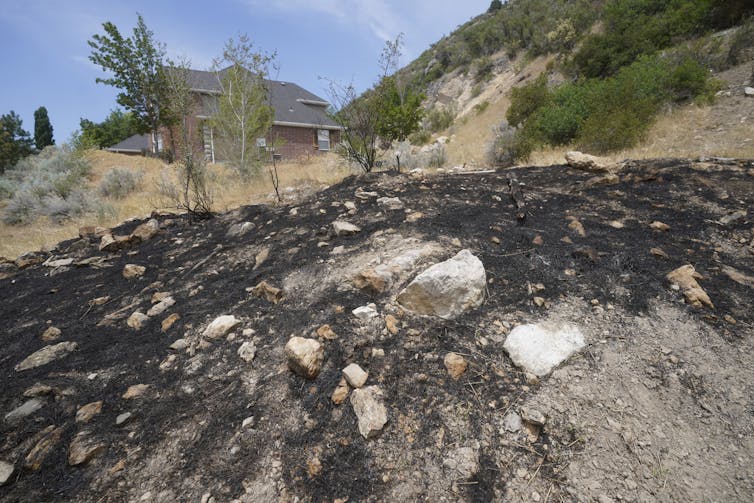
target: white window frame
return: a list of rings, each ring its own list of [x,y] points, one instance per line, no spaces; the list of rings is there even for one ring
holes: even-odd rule
[[[330,142],[330,131],[326,129],[317,129],[317,144],[318,150],[323,151],[329,151],[331,143]]]

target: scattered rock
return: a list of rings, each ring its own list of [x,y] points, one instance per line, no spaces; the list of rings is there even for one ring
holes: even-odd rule
[[[176,303],[173,297],[167,297],[162,300],[158,303],[152,306],[146,313],[148,317],[158,316],[162,314]]]
[[[35,251],[33,252],[28,252],[21,255],[15,260],[15,265],[20,269],[25,269],[34,265],[40,264],[44,262],[48,259],[49,254],[39,251]]]
[[[483,263],[468,250],[464,249],[447,261],[433,265],[418,275],[398,296],[396,300],[403,307],[418,314],[437,316],[444,319],[452,319],[457,317],[465,311],[478,307],[483,303],[486,286],[486,275]]]
[[[46,346],[32,354],[15,366],[16,372],[21,371],[28,370],[42,366],[65,357],[72,352],[76,350],[78,346],[75,342],[62,342],[57,344]]]
[[[97,226],[83,226],[79,228],[79,237],[83,239],[96,238],[101,238],[105,235],[109,233],[109,230],[105,228]]]
[[[54,259],[54,257],[51,257],[43,263],[43,266],[53,268],[70,266],[75,260],[72,258]]]
[[[188,342],[185,339],[181,338],[176,340],[168,347],[176,351],[181,351],[185,349],[189,346]]]
[[[585,346],[585,342],[583,336],[577,327],[565,324],[560,325],[546,323],[530,325],[521,325],[513,329],[505,340],[504,347],[515,364],[527,371],[540,377],[546,376],[558,365]]]
[[[126,392],[122,395],[122,399],[127,400],[138,398],[148,391],[152,386],[148,384],[137,384],[129,387]]]
[[[368,269],[356,275],[353,280],[353,285],[357,288],[371,295],[375,295],[384,292],[389,287],[391,280],[391,275],[386,272],[378,272],[374,269]]]
[[[387,411],[383,403],[383,394],[378,386],[370,386],[363,388],[354,390],[351,394],[351,404],[358,420],[358,426],[360,434],[366,439],[372,438],[378,435],[387,422]]]
[[[343,376],[349,385],[357,389],[362,387],[366,383],[368,376],[368,372],[364,371],[358,364],[352,363],[342,370]]]
[[[687,302],[694,307],[698,308],[706,306],[714,310],[714,306],[706,292],[700,286],[696,279],[703,279],[702,275],[696,272],[692,265],[687,264],[667,274],[666,278],[671,285],[677,285],[685,297]]]
[[[544,426],[546,422],[546,416],[538,410],[525,406],[520,408],[520,413],[521,419],[526,422],[538,426]]]
[[[41,432],[40,437],[41,437],[27,455],[24,464],[25,468],[36,471],[39,470],[50,452],[58,445],[64,432],[64,428],[50,425]]]
[[[568,224],[568,228],[575,231],[580,237],[585,237],[586,235],[585,229],[582,223],[576,218],[572,216],[568,216],[570,217],[565,217],[571,222]]]
[[[80,465],[88,462],[95,457],[105,452],[106,448],[104,444],[97,441],[93,438],[90,432],[86,431],[81,431],[73,439],[69,447],[68,460],[69,465],[74,466]]]
[[[283,300],[283,291],[270,285],[266,281],[262,281],[256,286],[251,289],[250,293],[256,297],[265,299],[273,304],[277,304]]]
[[[13,464],[4,461],[0,461],[0,486],[6,484],[13,474],[15,469]]]
[[[576,151],[570,151],[565,154],[565,159],[568,165],[573,168],[586,171],[603,173],[616,172],[620,167],[608,159],[598,157]]]
[[[615,220],[608,222],[608,225],[613,228],[616,229],[622,229],[626,226],[625,225],[623,222]]]
[[[334,391],[331,397],[332,402],[337,405],[340,405],[347,397],[350,391],[350,388],[347,383],[345,378],[343,377]]]
[[[241,320],[237,319],[232,315],[223,315],[218,317],[209,324],[203,333],[204,337],[211,339],[216,339],[225,336],[228,332],[232,330],[241,323]]]
[[[507,431],[512,433],[516,433],[520,431],[522,426],[522,422],[521,418],[517,413],[513,412],[509,412],[503,419],[503,428]]]
[[[654,231],[655,230],[666,232],[670,230],[670,226],[660,221],[655,221],[650,224],[650,229],[651,227]]]
[[[53,326],[50,326],[45,330],[41,336],[41,339],[46,342],[50,342],[58,339],[62,334],[61,330]]]
[[[39,383],[36,383],[24,391],[23,396],[29,398],[40,396],[55,394],[57,390],[51,386]]]
[[[751,87],[747,86],[745,87],[744,88],[744,96],[749,97],[754,97],[754,87]]]
[[[85,405],[81,407],[77,410],[75,418],[75,422],[80,423],[85,423],[89,422],[92,418],[102,412],[103,402],[101,401],[97,401]]]
[[[479,467],[479,459],[478,450],[471,447],[459,447],[450,452],[443,461],[443,466],[451,472],[451,479],[457,479],[468,480],[478,473]]]
[[[572,255],[577,258],[581,258],[586,259],[593,263],[597,263],[599,260],[599,254],[594,248],[587,246],[582,246],[574,249]]]
[[[32,398],[5,415],[5,421],[9,423],[14,423],[32,414],[44,406],[44,402],[37,398]]]
[[[127,320],[127,326],[135,330],[140,330],[145,322],[150,318],[143,313],[139,311],[135,311],[135,312],[131,314]]]
[[[128,421],[129,421],[132,416],[132,412],[126,412],[121,414],[116,417],[116,426],[120,426],[124,424]]]
[[[270,249],[269,248],[265,248],[255,255],[255,264],[253,268],[253,270],[255,270],[263,264],[268,258],[270,253]]]
[[[135,238],[130,235],[128,236],[115,236],[108,233],[103,236],[100,243],[99,248],[100,251],[113,252],[129,247],[138,242],[138,238]]]
[[[155,219],[150,219],[150,220],[136,227],[136,228],[131,234],[132,237],[137,239],[141,241],[146,241],[154,237],[158,232],[160,227],[159,222]]]
[[[318,336],[326,340],[333,340],[337,338],[337,334],[333,331],[330,325],[326,324],[319,327],[316,332]]]
[[[467,370],[468,364],[466,360],[460,355],[454,352],[450,352],[445,356],[444,360],[444,364],[449,374],[453,379],[457,379]]]
[[[300,376],[310,380],[316,378],[320,371],[324,358],[324,347],[318,340],[299,337],[292,337],[285,346],[285,352],[287,359],[288,367],[295,373]]]
[[[122,274],[124,278],[129,279],[140,277],[145,273],[147,267],[143,266],[134,264],[125,264]]]
[[[754,276],[749,276],[732,267],[724,265],[721,270],[729,278],[735,282],[750,288],[754,288]]]
[[[608,173],[608,174],[597,176],[590,178],[583,183],[585,188],[592,187],[602,185],[612,185],[620,183],[620,177],[616,174],[612,173]]]
[[[362,321],[367,321],[376,317],[379,316],[375,304],[367,304],[369,305],[359,307],[353,310],[352,313],[355,317]]]
[[[385,316],[385,325],[390,334],[395,335],[399,334],[400,328],[400,323],[396,317],[390,314]]]
[[[249,341],[245,341],[238,349],[237,353],[241,359],[249,363],[255,358],[256,352],[256,347],[253,342]]]
[[[403,202],[397,197],[381,197],[377,199],[377,204],[383,207],[388,210],[403,210],[404,206]]]
[[[541,246],[544,244],[544,240],[541,235],[536,235],[534,239],[532,240],[532,244],[536,245],[537,246]]]
[[[726,226],[737,222],[746,218],[749,213],[745,210],[738,210],[730,214],[726,215],[719,219],[720,223]]]
[[[231,238],[236,238],[240,237],[244,235],[255,228],[255,225],[251,222],[245,221],[247,222],[242,222],[231,225],[226,233],[226,237]]]
[[[152,294],[151,299],[151,303],[154,304],[158,303],[172,296],[172,292],[156,292]]]
[[[650,249],[650,253],[654,256],[660,258],[668,259],[669,257],[667,253],[665,251],[658,247],[654,247]]]
[[[168,331],[181,317],[178,313],[174,313],[165,318],[161,323],[161,330],[163,333]]]
[[[353,224],[343,221],[337,220],[332,223],[333,232],[337,236],[346,236],[350,235],[355,234],[361,231],[361,228]]]
[[[424,213],[420,212],[412,212],[407,215],[405,221],[409,223],[413,223],[418,221],[424,217]]]

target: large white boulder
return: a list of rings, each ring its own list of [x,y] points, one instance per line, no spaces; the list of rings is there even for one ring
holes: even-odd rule
[[[555,367],[583,348],[585,344],[584,338],[578,327],[567,324],[544,323],[540,324],[522,325],[513,329],[505,340],[504,347],[515,364],[526,371],[541,377],[548,375]]]
[[[418,275],[397,297],[397,302],[404,308],[417,314],[437,316],[444,319],[454,319],[464,312],[478,307],[483,303],[486,284],[486,273],[482,262],[468,250],[464,249],[449,260],[433,265]]]
[[[287,359],[288,367],[295,373],[307,379],[312,379],[316,378],[320,371],[324,358],[324,347],[318,340],[314,339],[298,337],[292,337],[285,346],[285,352]]]

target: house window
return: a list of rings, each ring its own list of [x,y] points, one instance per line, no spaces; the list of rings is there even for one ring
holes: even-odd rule
[[[330,151],[330,131],[328,130],[321,129],[317,131],[317,146],[320,151]]]
[[[203,141],[204,159],[205,161],[215,163],[214,140],[214,135],[213,130],[206,122],[202,124],[202,135]]]
[[[157,152],[162,152],[164,147],[163,142],[163,137],[161,132],[156,133]]]

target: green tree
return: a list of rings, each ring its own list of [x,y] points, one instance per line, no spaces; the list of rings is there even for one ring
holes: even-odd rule
[[[274,56],[255,50],[247,35],[240,35],[237,40],[230,39],[226,42],[222,56],[214,60],[213,67],[221,92],[218,98],[216,111],[212,117],[210,124],[217,133],[219,147],[225,159],[245,178],[250,177],[259,166],[257,140],[267,134],[272,124],[273,112],[268,100],[269,93],[267,79]]]
[[[6,169],[12,168],[19,160],[29,155],[33,152],[33,142],[29,133],[22,128],[22,120],[13,110],[7,114],[0,116],[0,173],[4,173]]]
[[[501,0],[492,0],[489,7],[487,12],[489,13],[493,13],[501,9],[502,8],[502,4]]]
[[[155,136],[160,125],[166,125],[171,122],[170,115],[166,112],[170,109],[165,102],[167,95],[164,72],[164,64],[165,50],[164,45],[155,40],[153,32],[147,28],[142,16],[137,14],[137,24],[130,38],[124,38],[112,22],[103,23],[104,35],[95,35],[87,42],[92,49],[89,59],[101,67],[103,71],[111,73],[109,78],[96,78],[97,82],[113,86],[121,90],[117,97],[117,102],[133,113],[138,122],[140,133],[151,133],[153,137],[153,153],[156,153],[157,143]]]
[[[43,106],[40,106],[34,113],[34,141],[37,149],[42,150],[47,146],[54,145],[53,132],[53,128],[50,122],[47,109]]]
[[[141,131],[137,120],[132,112],[125,112],[120,109],[113,109],[103,122],[97,123],[84,118],[80,118],[80,129],[74,132],[72,140],[72,146],[77,150],[82,150],[92,148],[105,148],[113,145]]]

